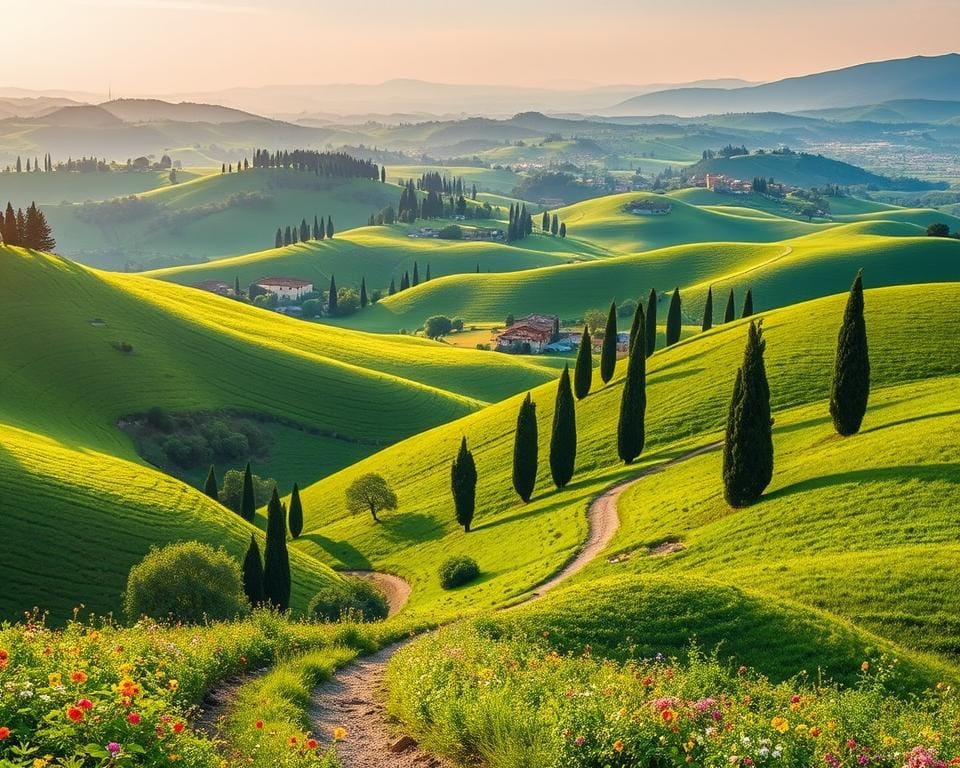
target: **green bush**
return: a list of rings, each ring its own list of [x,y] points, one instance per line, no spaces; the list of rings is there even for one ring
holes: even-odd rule
[[[441,586],[445,589],[450,589],[458,587],[473,581],[479,574],[479,568],[475,560],[467,556],[453,556],[444,561],[440,567],[439,572]]]
[[[244,614],[250,609],[243,590],[239,563],[223,550],[217,550],[199,542],[182,542],[153,550],[138,564],[131,568],[124,597],[124,609],[131,621],[145,615],[157,619],[169,618],[187,623],[200,623],[206,620],[228,620]]]
[[[368,582],[360,579],[348,579],[341,583],[332,583],[316,594],[311,600],[308,607],[308,615],[324,621],[337,621],[343,618],[359,621],[377,621],[386,618],[389,612],[389,605],[384,595]]]

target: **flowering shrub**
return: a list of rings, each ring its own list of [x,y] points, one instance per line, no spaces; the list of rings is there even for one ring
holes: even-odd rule
[[[560,656],[543,641],[490,639],[472,627],[457,627],[430,635],[398,653],[388,671],[391,710],[419,733],[425,746],[466,759],[476,757],[495,765],[535,765],[571,768],[734,766],[937,768],[960,764],[960,703],[946,684],[918,698],[901,701],[887,693],[884,686],[891,667],[864,662],[858,685],[845,689],[832,685],[813,686],[797,682],[776,685],[742,667],[735,670],[694,651],[686,664],[663,658],[623,663],[593,659],[588,649],[580,656]]]

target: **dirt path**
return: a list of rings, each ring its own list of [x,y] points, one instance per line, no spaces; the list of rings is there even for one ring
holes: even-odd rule
[[[393,615],[400,611],[409,598],[412,588],[408,582],[401,578],[392,574],[374,571],[354,570],[356,571],[340,571],[341,574],[365,580],[371,583],[386,596],[389,607],[389,616]]]
[[[359,659],[343,669],[330,681],[316,689],[311,715],[314,735],[325,743],[329,742],[334,728],[343,727],[348,734],[337,746],[337,752],[344,768],[437,768],[448,763],[420,751],[415,741],[409,737],[400,735],[388,720],[383,703],[385,670],[392,656],[409,641],[405,641],[387,647],[372,655]],[[511,608],[540,599],[543,595],[583,569],[604,550],[619,528],[618,501],[623,492],[634,483],[677,464],[718,449],[723,445],[719,442],[699,448],[669,461],[663,462],[622,480],[604,492],[591,503],[588,509],[588,538],[574,557],[554,575],[534,589],[526,599]],[[373,572],[365,572],[372,579],[386,575]],[[403,582],[407,590],[403,600],[409,595],[409,585]]]

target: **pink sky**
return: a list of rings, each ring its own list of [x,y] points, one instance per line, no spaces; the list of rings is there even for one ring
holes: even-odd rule
[[[528,85],[675,82],[721,77],[768,80],[875,60],[956,51],[956,23],[960,16],[960,0],[808,0],[803,3],[768,0],[614,0],[488,1],[477,4],[452,3],[447,0],[409,0],[403,3],[362,0],[32,0],[4,18],[4,44],[0,50],[4,86],[86,90],[132,96],[281,83],[377,82],[400,77],[446,82]]]

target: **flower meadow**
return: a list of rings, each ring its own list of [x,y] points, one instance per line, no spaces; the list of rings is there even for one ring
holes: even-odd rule
[[[142,621],[131,627],[119,627],[107,622],[72,622],[62,629],[48,628],[40,617],[0,628],[0,765],[30,768],[131,765],[208,767],[232,764],[336,767],[333,736],[315,737],[307,731],[304,712],[286,698],[284,685],[265,685],[276,673],[249,676],[216,739],[194,727],[193,720],[206,692],[225,678],[238,676],[285,659],[312,659],[312,677],[299,677],[301,684],[316,683],[358,652],[376,647],[375,631],[352,626],[297,623],[268,612],[258,612],[245,621],[197,627],[177,627]],[[290,674],[287,661],[276,668]]]
[[[921,695],[897,699],[885,688],[895,670],[895,663],[863,661],[857,685],[846,688],[799,679],[777,685],[743,667],[731,667],[694,649],[682,664],[675,659],[659,658],[621,663],[593,657],[588,647],[579,655],[559,655],[545,638],[493,639],[473,626],[458,626],[425,637],[398,653],[388,671],[390,710],[416,732],[426,747],[466,761],[478,758],[491,767],[613,768],[620,765],[642,768],[761,766],[844,768],[943,768],[960,764],[960,704],[949,685],[942,684]]]

